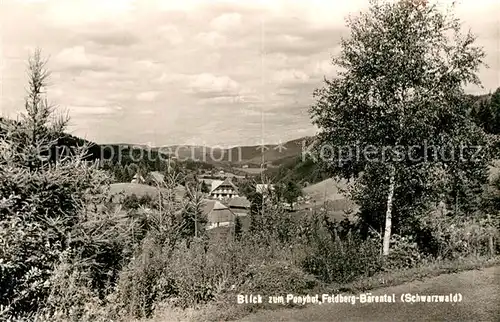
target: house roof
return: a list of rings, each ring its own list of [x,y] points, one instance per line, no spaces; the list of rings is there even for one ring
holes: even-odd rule
[[[203,212],[207,219],[207,223],[228,222],[233,222],[235,219],[235,215],[229,208],[218,201],[214,200],[205,200],[204,202],[205,204],[203,210]]]
[[[163,174],[157,171],[154,171],[150,173],[151,178],[156,181],[159,182],[163,182],[165,177]]]
[[[241,208],[250,208],[251,204],[249,200],[245,197],[234,197],[229,200],[229,206],[230,208],[234,207]]]
[[[228,176],[224,181],[221,182],[217,185],[214,184],[214,182],[212,182],[212,188],[211,192],[219,188],[224,187],[229,187],[235,190],[237,190],[237,188]],[[218,179],[217,181],[219,181]]]
[[[212,180],[211,185],[211,192],[215,190],[218,186],[219,186],[224,182],[221,180]]]

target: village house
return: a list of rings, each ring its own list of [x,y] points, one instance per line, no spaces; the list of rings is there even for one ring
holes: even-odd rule
[[[207,222],[205,228],[207,230],[209,230],[221,227],[226,227],[230,228],[234,226],[235,222],[236,215],[227,206],[223,205],[220,201],[216,200],[205,200],[204,204],[203,213],[205,217]]]
[[[152,185],[160,184],[164,182],[164,175],[157,171],[153,171],[144,176],[139,173],[136,173],[133,178],[131,182],[131,183],[146,184],[154,184]]]
[[[236,215],[236,217],[240,219],[242,230],[248,230],[250,225],[250,208],[251,204],[249,200],[245,197],[233,197],[228,202],[229,209]]]
[[[245,197],[234,197],[229,200],[228,203],[229,208],[238,216],[243,216],[248,215],[250,208],[251,204],[249,200]]]
[[[131,183],[144,184],[146,180],[145,179],[141,174],[137,173],[133,176],[133,180],[132,178]]]
[[[152,171],[148,176],[148,181],[149,179],[152,183],[156,183],[159,184],[164,183],[165,177],[163,174],[157,171]]]
[[[230,178],[226,178],[226,179],[222,181],[216,180],[212,181],[212,188],[209,194],[211,199],[216,199],[221,200],[228,199],[236,197],[239,197],[239,193],[237,188],[235,184],[232,182]]]

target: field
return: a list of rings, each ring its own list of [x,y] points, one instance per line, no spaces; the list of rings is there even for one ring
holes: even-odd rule
[[[126,196],[133,194],[140,198],[145,196],[149,196],[154,199],[158,197],[158,192],[155,187],[143,184],[131,183],[115,183],[110,185],[110,195],[115,196],[122,194]],[[185,191],[183,187],[179,186],[176,190],[176,195],[178,198],[182,198]]]
[[[330,178],[309,186],[308,186],[303,189],[304,194],[309,196],[312,198],[311,203],[322,203],[325,201],[343,199],[346,197],[341,193],[340,189],[343,189],[347,187],[347,183],[344,181],[337,181],[334,179]]]
[[[265,169],[263,168],[235,168],[235,170],[236,170],[247,173],[253,175],[258,175],[262,173]]]

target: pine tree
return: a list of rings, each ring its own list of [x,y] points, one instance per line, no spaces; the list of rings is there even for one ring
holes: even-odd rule
[[[56,145],[58,138],[63,137],[68,117],[56,117],[54,107],[48,104],[46,94],[47,82],[50,74],[45,67],[47,62],[41,58],[41,50],[36,50],[28,61],[28,94],[25,100],[25,112],[19,121],[2,120],[0,126],[6,133],[0,140],[0,305],[5,311],[0,313],[0,319],[13,313],[21,315],[36,312],[45,304],[52,287],[52,279],[56,267],[62,258],[75,258],[83,249],[86,239],[81,233],[83,229],[75,229],[87,215],[96,213],[96,203],[100,201],[109,179],[105,172],[98,169],[98,163],[90,164],[84,161],[88,146],[75,149],[72,154],[60,159],[53,159],[51,153]],[[82,264],[88,262],[82,259]]]
[[[492,133],[492,129],[494,120],[494,116],[491,109],[491,106],[488,100],[484,99],[482,99],[479,104],[476,118],[477,118],[478,125],[479,125],[488,133]]]
[[[499,135],[500,133],[500,87],[492,94],[490,102],[490,108],[492,115],[493,123],[492,121],[491,127],[490,129],[492,134]]]
[[[238,216],[236,216],[235,221],[235,235],[236,239],[239,239],[241,237],[242,231],[242,225],[241,218]]]

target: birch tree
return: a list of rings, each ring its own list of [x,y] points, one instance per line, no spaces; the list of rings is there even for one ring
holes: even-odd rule
[[[442,174],[450,170],[439,154],[427,152],[436,147],[451,146],[456,148],[465,142],[482,142],[483,134],[467,117],[463,85],[480,83],[477,73],[485,55],[481,48],[474,45],[475,36],[469,32],[462,32],[461,23],[453,14],[453,6],[444,12],[438,4],[431,5],[423,1],[410,1],[388,2],[372,0],[368,11],[347,19],[347,24],[350,29],[350,37],[341,40],[339,55],[331,59],[338,70],[337,77],[325,80],[325,85],[314,92],[316,101],[310,110],[311,120],[319,128],[315,148],[315,155],[331,174],[352,178],[358,178],[369,173],[380,184],[376,187],[385,194],[385,219],[383,237],[383,254],[388,255],[394,213],[393,209],[396,193],[408,180],[409,168],[426,173],[421,176],[427,183],[447,177]]]

